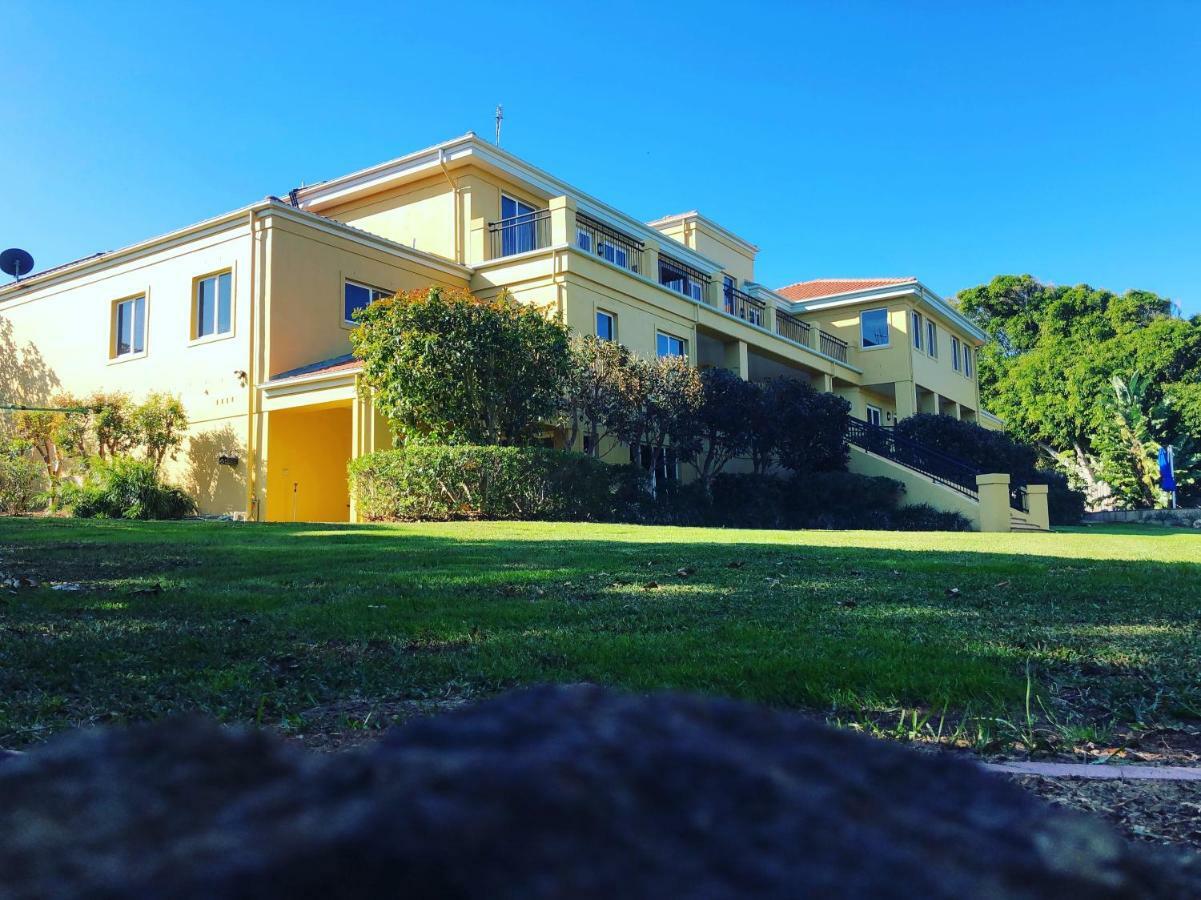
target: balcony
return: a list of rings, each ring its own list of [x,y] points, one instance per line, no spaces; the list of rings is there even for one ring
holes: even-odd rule
[[[762,327],[765,321],[766,304],[762,301],[755,298],[731,286],[725,286],[724,291],[723,302],[725,312],[751,324]]]
[[[814,347],[813,335],[814,329],[812,325],[777,308],[775,313],[776,333],[782,337],[811,349],[816,349],[823,354],[845,364],[849,364],[848,343],[822,330],[817,330],[817,347]]]
[[[488,223],[488,229],[490,245],[490,258],[494,259],[545,248],[550,246],[551,227],[551,214],[549,210],[544,209],[511,217]]]
[[[776,324],[776,332],[782,337],[806,347],[812,348],[812,326],[792,315],[777,309],[775,314]]]
[[[849,363],[848,350],[848,343],[824,331],[819,331],[819,351],[825,355],[843,363]]]
[[[658,258],[658,281],[662,285],[694,300],[704,302],[707,287],[711,280],[710,276],[661,252]]]
[[[645,244],[582,213],[577,212],[575,217],[576,229],[575,243],[578,248],[636,274],[642,274],[644,267]]]

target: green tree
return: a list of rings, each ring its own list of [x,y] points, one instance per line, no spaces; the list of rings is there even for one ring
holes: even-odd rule
[[[604,447],[605,441],[616,442],[610,428],[621,407],[623,382],[633,359],[627,349],[616,342],[586,336],[577,341],[572,349],[571,364],[563,385],[560,408],[567,427],[566,446],[573,449],[580,436],[584,436],[584,450],[588,455],[599,458],[605,455],[611,447]]]
[[[703,442],[703,447],[697,458],[698,476],[706,491],[710,490],[713,480],[733,459],[750,453],[755,421],[755,407],[761,400],[762,388],[725,368],[711,368],[701,372],[702,397],[698,417],[699,432]]]
[[[650,448],[650,470],[653,474],[664,463],[668,446],[680,460],[692,460],[701,445],[700,412],[703,402],[703,388],[699,372],[683,357],[664,357],[651,362],[634,358],[621,374],[620,385],[621,397],[611,424],[614,435],[629,446]]]
[[[568,330],[557,317],[549,317],[538,307],[518,302],[505,293],[487,301],[462,290],[434,287],[402,293],[376,302],[355,314],[358,326],[351,334],[352,347],[363,362],[363,373],[379,408],[405,440],[430,443],[522,445],[534,439],[539,425],[551,421],[560,405],[564,382],[572,366]]]
[[[180,399],[168,394],[155,392],[148,395],[144,401],[130,409],[129,425],[135,444],[142,448],[146,460],[158,471],[165,457],[174,458],[182,444],[187,423],[186,413]]]
[[[1151,424],[1150,439],[1163,444],[1169,434],[1198,438],[1192,386],[1201,383],[1201,320],[1172,318],[1170,301],[1146,291],[1129,291],[1121,295],[1083,285],[1068,287],[1042,284],[1028,275],[998,277],[988,284],[962,291],[957,298],[963,313],[992,337],[980,355],[979,384],[988,409],[1004,418],[1014,438],[1038,445],[1084,488],[1093,507],[1133,502],[1138,493],[1116,488],[1107,479],[1127,470],[1128,458],[1114,432],[1113,377],[1138,372],[1146,382],[1142,397],[1146,410],[1171,399],[1165,419]]]

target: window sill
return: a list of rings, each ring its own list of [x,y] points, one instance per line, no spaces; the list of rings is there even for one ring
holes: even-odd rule
[[[107,365],[117,365],[123,363],[134,361],[146,358],[148,354],[147,350],[136,353],[129,353],[110,357],[107,362]]]
[[[231,339],[235,337],[235,332],[232,330],[228,332],[209,335],[192,339],[187,346],[192,347],[210,344]]]
[[[861,346],[857,349],[861,352],[868,352],[880,350],[890,349],[891,345],[886,343],[867,347]]]

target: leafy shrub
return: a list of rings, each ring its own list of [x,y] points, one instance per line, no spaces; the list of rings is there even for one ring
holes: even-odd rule
[[[917,504],[898,508],[890,516],[892,529],[903,531],[972,531],[972,523],[958,512],[939,510],[928,504]]]
[[[20,515],[41,509],[45,506],[44,495],[46,472],[44,465],[29,454],[27,443],[15,441],[0,452],[0,513],[11,515]]]
[[[105,461],[95,460],[88,468],[82,484],[66,484],[62,492],[62,503],[73,515],[84,518],[162,519],[178,519],[194,513],[197,508],[192,498],[178,487],[166,484],[159,478],[155,463],[119,456]]]
[[[835,471],[823,473],[819,476],[797,474],[787,477],[747,474],[723,474],[714,480],[710,523],[735,527],[792,529],[797,528],[858,529],[889,528],[891,515],[904,495],[904,486],[896,480]]]
[[[653,525],[700,526],[719,523],[712,522],[712,503],[701,482],[683,483],[675,480],[659,481],[651,491],[650,473],[635,465],[609,466],[614,493],[612,518],[617,521]]]
[[[894,428],[900,436],[914,440],[961,459],[982,472],[1008,472],[1015,483],[1045,483],[1049,486],[1048,503],[1051,524],[1077,524],[1083,516],[1085,495],[1070,488],[1067,477],[1060,473],[1041,467],[1037,448],[1015,440],[1004,432],[990,430],[971,422],[958,420],[945,415],[921,414],[902,419]]]
[[[352,491],[363,516],[369,520],[388,521],[475,519],[532,520],[601,520],[613,517],[613,467],[583,454],[542,448],[523,447],[411,445],[401,449],[375,452],[353,460],[349,467]]]

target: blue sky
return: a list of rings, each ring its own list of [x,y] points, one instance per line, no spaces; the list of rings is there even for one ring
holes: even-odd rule
[[[24,3],[0,0],[5,46],[0,62],[6,109],[0,112],[0,245],[26,247],[45,266],[135,242],[294,186],[335,176],[472,130],[491,136],[495,104],[505,104],[504,147],[642,219],[695,208],[761,247],[757,277],[770,287],[813,277],[916,275],[944,295],[1008,272],[1027,272],[1048,281],[1151,290],[1174,298],[1189,315],[1201,307],[1201,3],[881,3],[503,4],[209,3],[173,13],[170,5]]]

